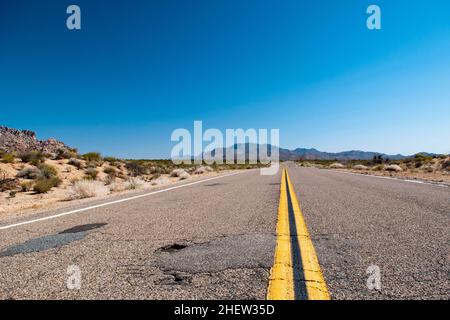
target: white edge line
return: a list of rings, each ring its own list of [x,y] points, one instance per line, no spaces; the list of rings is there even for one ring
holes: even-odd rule
[[[189,183],[171,187],[131,197],[113,201],[91,206],[84,208],[74,210],[41,218],[36,219],[22,222],[4,226],[0,226],[0,230],[4,230],[20,226],[34,223],[57,218],[64,216],[94,209],[110,205],[124,202],[137,199],[164,192],[197,184],[213,180],[228,177],[250,171],[240,171],[242,172],[237,172],[205,179]]]
[[[449,188],[450,186],[443,184],[424,181],[418,180],[404,179],[392,177],[380,176],[368,174],[364,174],[351,172],[335,170],[331,170],[327,169],[330,171],[340,173],[355,175],[359,176],[370,177],[393,180],[407,182],[419,184],[423,184],[427,185],[443,187]]]

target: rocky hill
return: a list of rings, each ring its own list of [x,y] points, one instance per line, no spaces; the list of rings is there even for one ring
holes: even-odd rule
[[[9,153],[14,152],[19,153],[32,151],[34,150],[41,151],[48,154],[55,154],[62,151],[69,151],[74,150],[61,142],[55,139],[42,140],[38,140],[35,133],[33,131],[25,130],[21,130],[10,128],[4,126],[0,126],[0,150],[2,150]]]

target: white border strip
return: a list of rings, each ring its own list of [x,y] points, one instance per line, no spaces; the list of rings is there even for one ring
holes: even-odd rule
[[[373,175],[369,174],[356,173],[352,172],[335,170],[323,169],[330,171],[340,173],[355,175],[359,176],[370,177],[393,180],[398,181],[408,182],[412,183],[436,186],[449,188],[450,186],[445,184],[436,183],[419,180],[404,179],[392,177],[382,176]]]
[[[45,217],[4,226],[0,226],[0,230],[4,230],[20,226],[34,223],[61,217],[94,209],[106,206],[120,203],[137,199],[160,193],[165,192],[176,189],[191,186],[197,184],[202,183],[213,180],[228,177],[250,171],[241,171],[233,173],[219,176],[218,176],[197,181],[168,188],[139,195],[100,204],[87,207],[66,212]]]

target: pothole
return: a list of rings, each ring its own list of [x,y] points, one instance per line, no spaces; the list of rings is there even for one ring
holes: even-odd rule
[[[173,244],[161,247],[158,251],[161,252],[167,252],[169,253],[178,251],[186,248],[188,246],[184,244],[175,243]]]
[[[108,224],[106,223],[95,223],[91,224],[79,225],[62,231],[58,234],[61,234],[85,232],[103,227],[104,226]]]
[[[236,269],[269,268],[273,265],[273,260],[276,238],[274,234],[250,234],[248,235],[235,235],[218,238],[204,243],[185,245],[181,245],[182,249],[175,248],[180,248],[180,244],[175,244],[161,248],[155,252],[157,266],[163,271],[172,272],[183,272],[191,274],[202,273],[214,273],[229,269]]]

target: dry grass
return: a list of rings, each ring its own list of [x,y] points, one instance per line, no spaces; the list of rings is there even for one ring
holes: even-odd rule
[[[139,178],[131,178],[127,180],[124,185],[125,190],[133,190],[143,188],[146,184],[147,183],[143,180]]]
[[[109,189],[100,181],[86,180],[81,180],[76,182],[75,182],[69,192],[69,199],[80,199],[94,197],[105,196],[109,193]]]
[[[207,166],[201,166],[197,168],[192,172],[195,174],[202,174],[213,171],[213,169],[211,167]]]
[[[398,165],[392,164],[394,165],[389,165],[384,167],[384,170],[388,171],[399,172],[403,171],[403,169]]]
[[[448,155],[427,156],[419,154],[411,157],[398,160],[381,159],[365,160],[354,160],[340,161],[344,167],[336,166],[335,161],[329,160],[303,160],[297,161],[298,166],[323,168],[327,169],[339,167],[343,170],[348,170],[357,173],[374,175],[379,176],[388,176],[404,179],[428,181],[450,185],[450,159]]]
[[[159,177],[151,182],[152,185],[155,186],[159,186],[166,185],[172,183],[169,181],[171,180],[166,177],[163,176]]]
[[[181,179],[179,180],[182,180],[190,178],[190,174],[188,173],[183,169],[174,169],[170,174],[171,177],[177,177]]]

